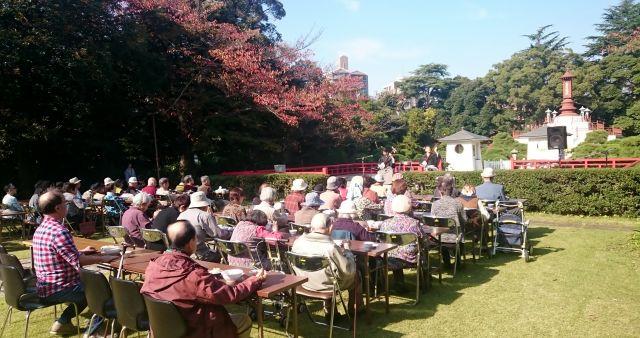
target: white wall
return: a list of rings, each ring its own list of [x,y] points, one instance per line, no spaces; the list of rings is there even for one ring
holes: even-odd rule
[[[461,142],[457,143],[446,144],[446,160],[449,164],[449,170],[456,171],[467,171],[482,170],[483,166],[479,142]],[[455,151],[455,147],[459,144],[463,146],[463,151],[460,155]]]
[[[559,154],[557,149],[553,149],[549,150],[546,137],[542,137],[538,138],[526,138],[527,142],[527,160],[558,160]]]

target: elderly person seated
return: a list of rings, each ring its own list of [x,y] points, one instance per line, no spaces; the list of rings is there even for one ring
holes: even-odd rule
[[[334,176],[332,176],[327,179],[326,190],[320,194],[320,198],[323,202],[319,209],[322,210],[333,210],[337,209],[340,205],[342,199],[338,190],[337,178]]]
[[[387,194],[387,190],[388,190],[386,186],[384,186],[384,179],[382,175],[378,174],[376,174],[373,178],[375,182],[371,185],[370,189],[375,192],[378,196],[380,198],[384,198]]]
[[[128,244],[133,244],[137,247],[144,247],[145,243],[142,237],[141,229],[146,229],[151,227],[151,221],[145,214],[145,212],[148,208],[152,200],[151,196],[145,193],[139,193],[134,196],[132,204],[130,208],[126,210],[122,216],[122,226],[126,229],[127,233],[125,240]]]
[[[183,191],[188,193],[197,191],[197,187],[195,185],[195,181],[192,175],[188,175],[184,176],[181,183],[182,183],[183,187]]]
[[[384,203],[384,213],[388,215],[393,215],[392,204],[393,200],[398,196],[402,195],[406,196],[406,193],[408,189],[407,183],[404,179],[400,178],[392,181],[391,188]]]
[[[299,178],[294,180],[292,184],[291,193],[287,195],[284,201],[284,206],[288,213],[294,215],[297,211],[301,209],[301,205],[305,200],[305,196],[304,191],[307,189],[308,185],[303,179]]]
[[[442,197],[438,201],[433,202],[431,210],[432,215],[437,218],[450,218],[454,220],[456,226],[462,227],[466,224],[467,218],[462,203],[458,200],[452,197],[454,186],[454,181],[452,177],[448,177],[444,176],[441,182],[437,189],[440,191]],[[450,256],[447,249],[443,249],[444,266],[450,266]]]
[[[507,199],[506,194],[505,196],[504,186],[493,182],[494,172],[493,168],[486,168],[482,171],[481,176],[484,182],[476,187],[476,193],[478,198],[483,200],[502,201]]]
[[[262,239],[266,238],[273,239],[281,239],[285,237],[284,233],[275,231],[275,233],[266,229],[268,221],[267,217],[261,210],[251,210],[248,214],[245,220],[241,221],[234,227],[232,235],[230,239],[232,241],[246,243],[251,250],[257,251],[258,258],[262,267],[268,270],[272,269],[264,247],[260,247],[256,248],[257,243]],[[256,263],[251,258],[248,252],[241,256],[229,256],[228,261],[229,265],[251,267]]]
[[[253,210],[259,210],[265,213],[270,222],[275,222],[274,212],[277,210],[274,208],[274,204],[276,193],[274,189],[268,186],[261,189],[259,198],[261,202],[253,207]]]
[[[376,182],[375,181],[374,179],[370,177],[365,177],[363,185],[363,196],[368,199],[373,203],[376,204],[380,204],[380,200],[377,193],[375,191],[371,190],[372,185]]]
[[[436,177],[436,187],[433,194],[434,199],[437,199],[442,197],[442,193],[438,187],[441,185],[443,180],[445,179],[449,179],[453,181],[453,189],[451,192],[450,197],[455,197],[453,198],[459,197],[460,193],[455,187],[455,177],[453,177],[450,173],[446,173],[446,174],[442,176]]]
[[[298,210],[294,215],[294,223],[303,225],[306,224],[310,224],[313,217],[320,212],[318,209],[322,203],[317,192],[311,192],[305,195],[305,200],[302,204],[302,209]]]
[[[197,234],[197,247],[195,254],[198,259],[213,262],[220,262],[220,256],[218,252],[212,250],[207,246],[206,241],[213,238],[230,239],[232,229],[218,226],[210,210],[211,201],[205,197],[204,192],[195,192],[190,195],[190,203],[189,208],[178,216],[178,220],[182,220],[187,221],[195,227]]]
[[[357,211],[357,216],[362,219],[371,219],[373,216],[371,210],[382,209],[382,204],[378,203],[374,203],[363,195],[364,183],[364,178],[361,176],[354,176],[351,181],[349,187],[347,194],[347,200],[353,201]]]
[[[393,217],[381,222],[379,231],[389,233],[413,233],[421,239],[424,235],[418,220],[409,216],[412,211],[411,199],[404,195],[398,195],[394,197],[392,204]],[[404,279],[403,268],[414,266],[417,262],[418,247],[415,243],[399,247],[389,252],[389,267],[393,272],[394,288],[401,291],[405,290],[404,283]]]
[[[332,225],[332,237],[337,238],[344,238],[338,234],[342,231],[350,233],[353,239],[361,241],[372,241],[376,240],[375,233],[368,232],[366,228],[359,223],[353,220],[357,215],[357,211],[353,202],[353,201],[346,200],[341,203],[340,208],[336,209],[337,216]]]
[[[152,197],[156,195],[157,191],[157,182],[155,178],[154,177],[151,177],[147,179],[147,184],[141,191],[146,193]]]
[[[166,208],[161,210],[157,213],[153,219],[152,224],[152,228],[159,230],[166,234],[167,231],[167,227],[171,224],[177,221],[177,219],[182,212],[186,211],[189,205],[189,196],[185,194],[182,194],[177,196],[172,202],[172,205]]]
[[[332,272],[328,269],[332,269],[336,274],[339,281],[340,289],[349,289],[349,308],[351,312],[357,300],[358,308],[362,308],[360,305],[362,301],[360,293],[359,282],[355,258],[351,252],[340,247],[335,244],[330,235],[331,231],[331,219],[325,214],[320,213],[314,216],[311,223],[310,233],[305,233],[296,240],[293,245],[291,251],[296,254],[311,256],[316,255],[328,257],[333,264],[324,270],[312,272],[303,271],[294,267],[295,274],[308,277],[308,282],[302,285],[303,288],[313,291],[331,291],[333,284],[331,280]],[[331,310],[331,301],[326,301],[324,305],[326,319]]]
[[[249,338],[252,325],[250,317],[245,314],[231,314],[225,309],[225,305],[234,304],[246,299],[258,289],[267,276],[264,270],[259,270],[256,276],[249,277],[243,281],[236,284],[227,284],[210,273],[207,269],[189,257],[197,251],[198,242],[196,228],[184,220],[169,225],[168,230],[168,236],[171,243],[171,250],[164,253],[159,257],[149,262],[145,272],[145,280],[140,292],[155,299],[169,301],[175,305],[187,325],[187,338],[226,337],[234,337]]]
[[[15,196],[17,193],[17,189],[11,182],[4,187],[5,195],[2,200],[2,204],[9,210],[21,212],[23,208],[20,204]]]
[[[237,221],[243,220],[247,214],[245,209],[242,205],[245,197],[244,192],[242,188],[232,188],[229,192],[229,203],[223,208],[222,212],[222,216],[234,218]]]
[[[171,193],[170,188],[170,184],[168,178],[164,177],[159,179],[159,186],[156,191],[156,195],[164,196],[172,194]]]
[[[140,192],[139,188],[138,190],[139,182],[136,177],[130,177],[128,180],[128,186],[125,190],[124,188],[123,194],[125,193],[129,194],[134,195],[138,194]]]
[[[480,234],[482,227],[481,215],[478,206],[479,199],[477,198],[475,188],[474,186],[466,183],[460,193],[460,195],[457,199],[463,206],[467,219],[466,225],[467,225],[469,229],[474,231],[474,237],[478,238]]]
[[[63,219],[67,213],[67,204],[60,192],[54,190],[41,195],[38,202],[39,208],[44,217],[42,223],[37,228],[33,236],[33,264],[37,279],[36,285],[37,289],[37,295],[43,302],[58,303],[75,303],[79,314],[87,305],[83,286],[80,278],[79,271],[81,266],[110,262],[118,256],[98,255],[86,255],[78,249],[74,243],[71,232],[63,223]],[[77,329],[71,322],[76,313],[73,305],[68,305],[51,327],[50,334],[69,335],[75,334]],[[96,248],[87,247],[82,251],[95,253]]]
[[[84,217],[84,210],[85,206],[84,202],[76,193],[77,191],[75,185],[71,183],[65,182],[63,186],[63,196],[68,204],[68,212],[66,217],[69,222],[76,226],[83,221]]]

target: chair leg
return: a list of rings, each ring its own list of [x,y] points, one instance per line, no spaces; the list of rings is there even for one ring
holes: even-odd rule
[[[109,324],[111,319],[107,318],[107,320],[105,324],[105,330],[103,334],[103,337],[106,338],[109,331]]]
[[[94,320],[96,316],[96,314],[93,314],[91,318],[90,319],[88,326],[88,329],[91,330],[93,323]]]
[[[331,308],[330,327],[329,338],[332,338],[332,334],[334,323],[335,310],[336,302],[336,291],[334,286],[334,293],[332,299]]]
[[[127,336],[127,329],[124,325],[121,330],[118,338],[126,338]]]
[[[30,316],[32,311],[27,311],[26,318],[26,322],[24,334],[24,338],[27,338],[28,336],[28,331]]]
[[[4,330],[13,308],[10,306],[9,305],[2,328],[0,331],[0,337],[2,337],[4,333]]]
[[[416,275],[416,299],[413,305],[415,305],[419,302],[420,290],[420,276],[422,272],[421,265],[421,256],[420,252],[418,252],[416,270],[417,268]]]

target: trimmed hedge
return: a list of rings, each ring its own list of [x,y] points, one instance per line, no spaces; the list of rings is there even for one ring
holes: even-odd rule
[[[557,169],[511,170],[496,171],[495,182],[505,185],[506,194],[510,197],[527,199],[526,210],[565,215],[606,216],[616,215],[630,217],[640,217],[640,167],[630,169]],[[212,176],[212,183],[226,187],[241,186],[248,198],[253,197],[259,185],[265,181],[278,190],[280,198],[288,194],[291,183],[295,178],[303,178],[308,182],[310,187],[318,183],[326,183],[326,175],[269,174],[269,175],[235,176]],[[404,176],[413,192],[430,195],[435,189],[435,178],[443,174],[442,172],[405,172]],[[465,183],[477,185],[482,183],[479,172],[453,172],[459,190]]]

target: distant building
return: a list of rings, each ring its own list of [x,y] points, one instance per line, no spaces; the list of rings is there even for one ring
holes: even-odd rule
[[[361,84],[360,95],[364,97],[368,97],[368,75],[362,72],[358,71],[349,71],[348,56],[343,55],[338,58],[338,68],[329,73],[328,77],[332,79],[339,79],[344,77],[348,77],[357,79]]]

